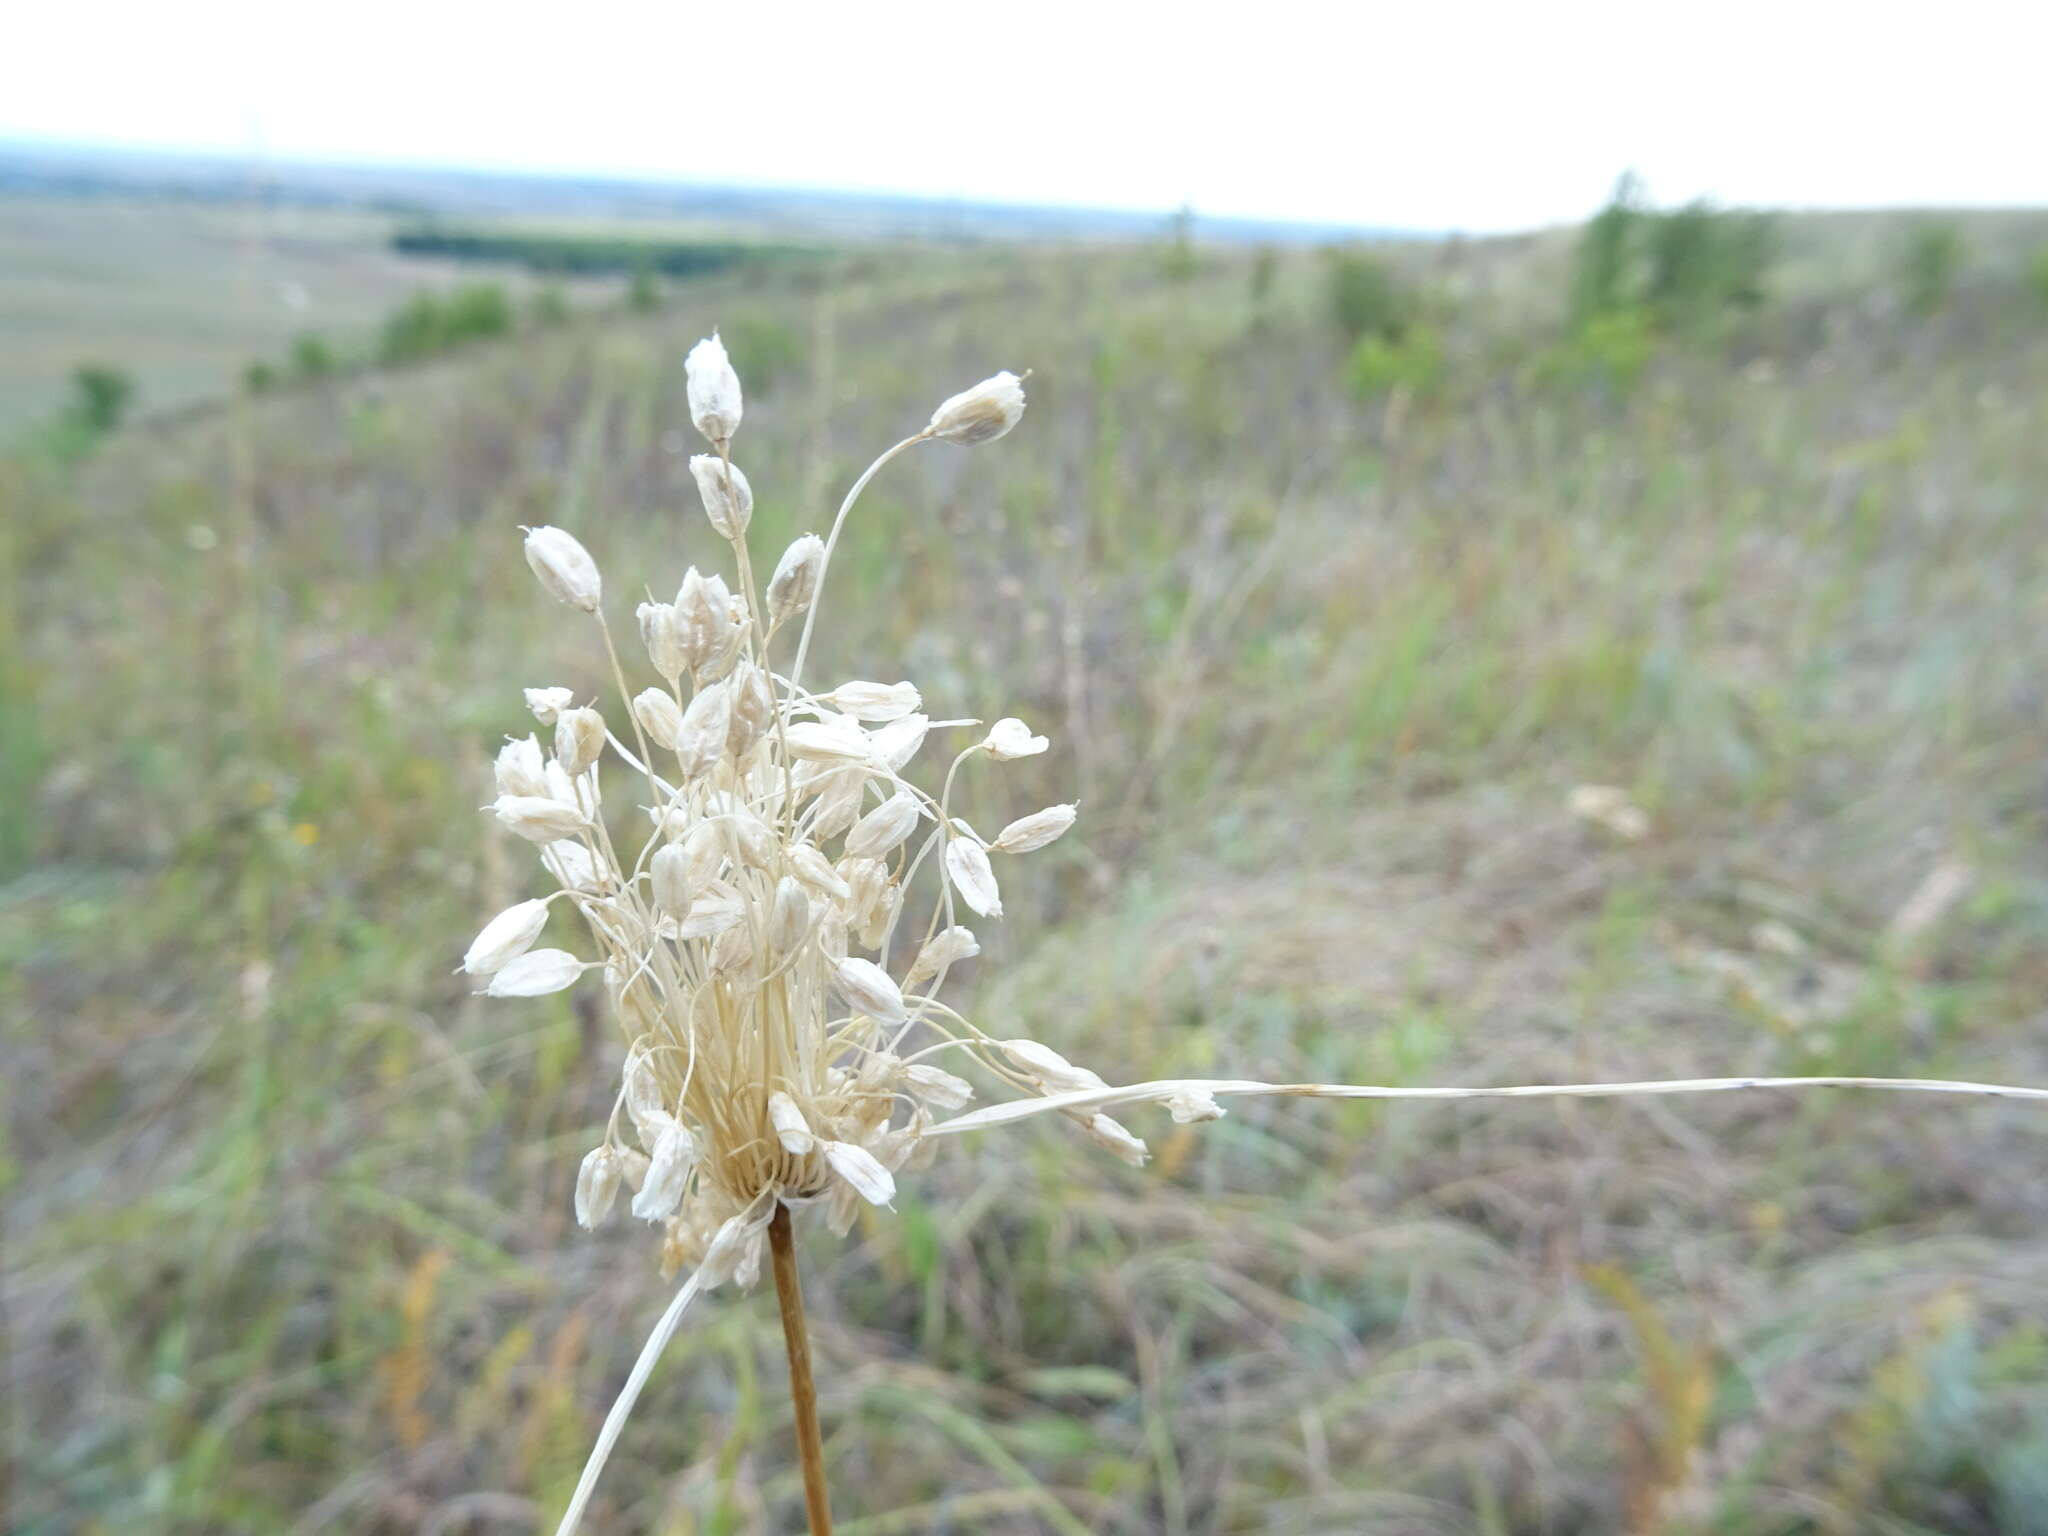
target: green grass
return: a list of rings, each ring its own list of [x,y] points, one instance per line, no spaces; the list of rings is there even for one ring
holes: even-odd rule
[[[569,1186],[617,1071],[610,1024],[565,999],[483,1007],[448,972],[482,916],[529,888],[529,860],[474,811],[526,683],[605,691],[580,630],[532,589],[515,525],[560,520],[592,546],[621,605],[714,555],[689,487],[681,354],[711,324],[804,343],[751,402],[740,444],[764,544],[826,521],[829,494],[952,391],[1002,366],[1036,368],[1025,425],[989,449],[929,451],[888,472],[848,533],[819,643],[844,676],[916,678],[939,711],[1025,714],[1056,750],[967,787],[974,824],[1079,795],[1082,825],[1017,879],[965,1003],[1121,1078],[1188,1072],[1419,1082],[1845,1069],[2047,1081],[2048,874],[2041,786],[2048,318],[1991,277],[1906,333],[1795,222],[1801,276],[1767,313],[1826,316],[1656,353],[1629,391],[1538,366],[1558,340],[1554,244],[1405,253],[1444,317],[1444,372],[1426,399],[1354,398],[1314,255],[1286,255],[1256,302],[1249,259],[1213,253],[1166,285],[1155,252],[989,253],[863,268],[829,284],[713,278],[663,310],[114,438],[72,475],[25,463],[0,478],[7,588],[0,981],[8,1069],[6,1303],[14,1527],[26,1531],[533,1530],[556,1508],[664,1293],[644,1231],[573,1229]],[[847,1243],[806,1242],[828,1456],[847,1529],[1107,1532],[1548,1531],[1619,1528],[2004,1532],[2037,1529],[2048,1422],[2042,1119],[2019,1106],[1733,1097],[1702,1103],[1379,1107],[1246,1102],[1213,1127],[1132,1116],[1158,1157],[1134,1173],[1049,1126],[960,1139]],[[799,1501],[773,1305],[721,1295],[680,1334],[605,1476],[595,1530],[789,1530]],[[1644,841],[1621,844],[1563,809],[1581,782],[1625,785],[1654,817]],[[1971,866],[1971,892],[1918,936],[1886,925],[1945,858]]]

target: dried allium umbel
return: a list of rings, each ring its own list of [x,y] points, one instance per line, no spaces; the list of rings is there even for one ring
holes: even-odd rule
[[[843,1235],[863,1205],[889,1202],[896,1177],[932,1139],[1053,1113],[1114,1158],[1142,1165],[1145,1143],[1105,1111],[1125,1104],[1160,1103],[1182,1124],[1220,1117],[1225,1095],[1351,1098],[1583,1095],[1846,1084],[2048,1099],[2048,1090],[1922,1080],[1758,1079],[1477,1089],[1172,1080],[1117,1086],[1031,1038],[993,1039],[939,997],[951,969],[980,953],[962,911],[997,919],[1004,912],[994,861],[1047,848],[1076,822],[1072,804],[1019,815],[987,842],[950,811],[959,771],[1046,753],[1050,742],[1013,716],[956,745],[921,786],[909,772],[931,737],[975,722],[932,723],[914,684],[848,680],[820,690],[805,685],[805,663],[834,547],[863,487],[892,458],[923,442],[983,443],[1011,431],[1025,408],[1019,379],[1005,372],[944,402],[925,428],[887,451],[854,483],[824,540],[807,534],[788,549],[761,594],[744,544],[752,493],[727,456],[742,413],[739,381],[715,336],[688,357],[690,412],[719,453],[692,463],[713,525],[731,543],[735,582],[688,567],[673,604],[643,603],[637,615],[656,684],[628,683],[604,613],[598,565],[574,536],[553,527],[528,531],[525,555],[548,595],[597,618],[631,745],[563,687],[527,688],[526,705],[554,740],[550,756],[534,734],[510,742],[495,756],[496,818],[531,844],[556,893],[517,904],[488,921],[461,960],[491,997],[536,998],[598,978],[625,1050],[615,1109],[575,1179],[577,1220],[595,1226],[628,1187],[632,1214],[656,1227],[663,1274],[693,1266],[624,1390],[559,1529],[571,1532],[650,1363],[697,1292],[758,1276],[769,1222],[787,1245],[786,1207],[823,1204],[830,1229]],[[588,955],[533,947],[558,900],[585,919]],[[1004,1091],[995,1103],[968,1110],[977,1079]]]

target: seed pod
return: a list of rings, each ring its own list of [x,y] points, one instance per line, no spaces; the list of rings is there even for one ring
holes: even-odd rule
[[[552,873],[563,888],[583,892],[597,892],[603,888],[604,879],[595,859],[583,845],[573,840],[558,840],[542,846],[542,866]]]
[[[708,821],[699,821],[686,836],[683,844],[688,857],[688,868],[693,889],[701,890],[718,877],[725,859],[725,841],[717,825]]]
[[[722,639],[724,630],[729,626],[731,595],[722,578],[715,574],[704,576],[693,566],[686,571],[675,602],[680,641],[688,671],[699,671]]]
[[[828,841],[846,831],[859,816],[864,797],[866,776],[859,768],[843,768],[830,774],[819,793],[817,806],[812,816],[812,836]]]
[[[862,1198],[872,1205],[886,1205],[893,1199],[895,1188],[893,1176],[871,1153],[851,1142],[825,1141],[820,1144],[831,1170]]]
[[[1074,824],[1078,811],[1074,804],[1053,806],[1014,821],[1005,827],[990,846],[992,851],[1019,854],[1037,850],[1057,839]]]
[[[871,722],[884,722],[898,719],[918,709],[922,701],[919,690],[907,680],[890,685],[864,681],[852,681],[840,685],[830,697],[837,709],[859,720]]]
[[[925,945],[914,961],[906,977],[906,985],[915,986],[938,975],[942,970],[980,953],[978,942],[970,929],[956,925],[942,930]]]
[[[715,531],[730,541],[743,538],[750,522],[753,503],[751,488],[745,476],[738,468],[714,455],[695,455],[690,461],[690,469],[696,481],[706,514]]]
[[[519,998],[543,996],[564,990],[574,984],[585,967],[572,953],[558,949],[530,950],[513,959],[493,974],[485,990],[488,996],[500,998]]]
[[[1181,1124],[1209,1121],[1223,1118],[1226,1112],[1213,1095],[1205,1090],[1191,1089],[1171,1096],[1165,1102],[1173,1120]]]
[[[1045,752],[1049,744],[1046,737],[1032,735],[1022,720],[1014,717],[1007,717],[996,722],[980,746],[995,761],[1008,761]]]
[[[859,820],[847,834],[842,853],[847,857],[865,859],[884,858],[908,837],[919,821],[921,809],[918,799],[908,790],[899,790]]]
[[[1084,1127],[1092,1139],[1123,1161],[1134,1167],[1143,1167],[1150,1155],[1146,1143],[1109,1115],[1097,1113],[1087,1120]]]
[[[675,747],[682,724],[683,711],[673,695],[664,688],[650,687],[633,698],[633,709],[636,719],[650,740],[658,747],[669,750]]]
[[[967,836],[955,836],[948,842],[944,856],[945,869],[953,884],[969,907],[981,916],[1001,918],[1003,910],[998,887],[986,853],[978,842]]]
[[[812,889],[823,895],[841,900],[847,899],[850,894],[850,887],[835,871],[829,860],[815,848],[806,843],[797,843],[787,848],[786,855],[797,878]]]
[[[579,707],[562,711],[558,717],[555,730],[555,757],[569,775],[576,777],[588,770],[601,756],[607,738],[602,716],[593,708]]]
[[[776,1091],[770,1095],[767,1102],[768,1116],[779,1141],[785,1151],[797,1156],[808,1155],[813,1149],[817,1141],[802,1111],[787,1092]]]
[[[1090,1070],[1075,1066],[1057,1052],[1039,1042],[1022,1038],[999,1042],[1000,1047],[1046,1093],[1078,1092],[1107,1087],[1099,1076]]]
[[[745,603],[736,596],[728,598],[724,624],[714,629],[711,646],[697,672],[701,681],[715,681],[726,677],[733,669],[740,655],[743,643],[748,631],[749,618]]]
[[[652,891],[656,905],[664,913],[679,920],[688,914],[695,896],[696,885],[691,877],[689,857],[683,845],[670,842],[656,851],[649,863]]]
[[[715,447],[727,444],[738,429],[743,413],[741,385],[717,332],[697,343],[686,358],[687,398],[694,425]]]
[[[825,550],[823,541],[814,534],[807,533],[795,540],[781,557],[767,588],[766,601],[771,626],[778,626],[809,606],[814,599]]]
[[[549,791],[545,771],[545,760],[537,739],[530,733],[526,738],[510,740],[498,752],[494,766],[496,785],[501,795],[520,797],[548,797]]]
[[[684,651],[679,617],[674,604],[649,602],[640,604],[636,612],[643,641],[654,669],[673,686],[688,667]]]
[[[531,948],[546,925],[549,903],[537,899],[519,903],[500,912],[485,925],[464,956],[463,970],[472,976],[488,976]]]
[[[679,1202],[697,1153],[694,1138],[680,1122],[670,1120],[657,1138],[646,1175],[631,1207],[633,1215],[652,1222],[667,1219]]]
[[[744,918],[744,909],[739,899],[726,890],[715,890],[698,896],[678,926],[678,938],[684,940],[700,939],[722,935],[734,929]]]
[[[617,1153],[608,1143],[588,1153],[580,1166],[575,1189],[575,1213],[578,1224],[592,1230],[609,1212],[616,1198],[623,1172]]]
[[[884,725],[869,737],[874,757],[893,771],[899,773],[908,765],[921,746],[929,730],[929,717],[923,714],[912,714]]]
[[[901,992],[883,970],[872,962],[856,958],[842,958],[834,961],[833,974],[837,989],[853,1008],[882,1024],[901,1024],[907,1016]]]
[[[795,877],[785,875],[778,881],[769,924],[770,943],[778,955],[786,955],[801,943],[810,926],[810,902],[801,884]]]
[[[887,867],[877,859],[846,856],[837,866],[838,872],[847,884],[849,895],[840,905],[849,925],[857,929],[865,927],[877,903],[881,901],[888,882]]]
[[[520,836],[536,843],[548,843],[575,836],[588,825],[586,817],[577,808],[550,797],[512,795],[499,797],[491,808],[501,823]]]
[[[737,760],[744,759],[755,743],[768,733],[774,722],[774,699],[764,670],[750,661],[737,668],[726,682],[732,696],[732,715],[727,748]]]
[[[791,757],[798,760],[843,763],[868,761],[872,755],[867,734],[851,721],[842,716],[832,716],[825,720],[798,722],[787,727],[785,737]]]
[[[902,886],[891,880],[884,887],[878,899],[870,906],[865,922],[860,926],[857,936],[862,947],[878,950],[896,919],[903,901]]]
[[[560,710],[569,707],[573,699],[573,691],[565,687],[544,687],[523,689],[526,705],[542,727],[553,727]]]
[[[695,780],[709,773],[724,753],[729,737],[731,713],[731,697],[725,683],[713,683],[699,690],[681,717],[675,741],[679,769],[685,781]]]
[[[644,1048],[638,1048],[629,1056],[623,1072],[624,1098],[628,1114],[642,1143],[651,1149],[662,1131],[674,1118],[669,1111],[665,1094],[649,1054]]]
[[[916,1063],[903,1068],[903,1075],[912,1093],[938,1108],[948,1110],[961,1108],[973,1098],[973,1087],[965,1080],[938,1067],[924,1063]]]
[[[737,923],[717,935],[712,947],[709,968],[712,973],[722,975],[733,974],[747,969],[752,965],[755,955],[754,937],[750,928]]]
[[[566,531],[549,525],[527,530],[524,548],[527,561],[546,591],[557,600],[586,612],[595,612],[601,599],[602,584],[597,565],[582,544]]]
[[[1005,435],[1020,421],[1026,404],[1020,378],[1005,370],[979,384],[944,401],[935,412],[927,429],[932,435],[960,445],[976,445]]]

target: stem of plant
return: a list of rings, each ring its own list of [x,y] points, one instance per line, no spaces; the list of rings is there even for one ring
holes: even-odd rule
[[[795,1424],[811,1536],[831,1536],[831,1522],[814,1381],[789,1208],[779,1202],[768,1229],[776,1287],[787,1353]]]

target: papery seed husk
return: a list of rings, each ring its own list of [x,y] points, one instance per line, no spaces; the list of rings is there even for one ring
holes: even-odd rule
[[[1075,1066],[1059,1053],[1038,1041],[1020,1038],[999,1042],[999,1046],[1043,1089],[1050,1093],[1085,1091],[1106,1086],[1103,1080],[1092,1071]]]
[[[771,625],[779,625],[809,606],[815,595],[819,573],[824,557],[824,542],[814,534],[807,533],[795,540],[784,553],[771,578],[766,593],[767,612]]]
[[[563,529],[543,526],[527,530],[524,547],[527,562],[546,591],[557,600],[586,612],[595,612],[601,599],[602,585],[597,565],[582,544]]]
[[[1049,743],[1046,737],[1033,735],[1023,721],[1015,717],[1006,717],[997,721],[991,728],[981,745],[990,757],[997,761],[1008,761],[1043,753],[1048,749]]]
[[[481,930],[464,956],[463,968],[468,974],[482,976],[493,974],[531,948],[545,927],[548,914],[548,902],[536,899],[519,903],[500,912]]]
[[[652,1151],[649,1168],[631,1206],[632,1214],[649,1222],[667,1219],[680,1200],[697,1152],[694,1137],[681,1123],[672,1120],[662,1130]]]
[[[907,790],[899,790],[860,819],[847,833],[844,849],[844,856],[869,859],[883,858],[901,844],[915,828],[922,813],[918,798]]]
[[[617,1154],[611,1146],[605,1144],[588,1153],[579,1168],[574,1200],[576,1220],[584,1229],[593,1229],[610,1211],[621,1183],[622,1173]]]
[[[1149,1156],[1149,1150],[1144,1142],[1112,1117],[1099,1113],[1093,1115],[1084,1126],[1093,1140],[1132,1167],[1143,1167]]]
[[[713,455],[696,455],[691,458],[689,466],[697,485],[706,514],[715,531],[728,540],[737,540],[743,537],[750,522],[753,503],[751,488],[745,476],[738,468]]]
[[[906,1020],[907,1014],[900,989],[877,964],[861,958],[840,958],[833,962],[834,981],[839,992],[854,1009],[883,1024],[900,1024]]]
[[[770,1121],[780,1143],[785,1151],[797,1156],[808,1155],[813,1149],[816,1139],[803,1113],[788,1093],[779,1091],[769,1095],[767,1107]]]
[[[555,758],[572,778],[579,776],[597,762],[602,753],[606,737],[604,722],[597,710],[586,706],[562,711],[558,717],[555,730]]]
[[[549,793],[545,771],[545,759],[536,737],[530,734],[522,739],[509,739],[497,754],[494,765],[495,782],[500,794],[509,796],[543,798]]]
[[[699,690],[683,714],[678,730],[675,749],[679,770],[686,781],[698,779],[709,773],[723,755],[729,737],[731,713],[731,696],[724,683],[713,683]]]
[[[664,688],[650,687],[634,697],[633,704],[634,714],[641,727],[656,746],[666,750],[674,750],[682,724],[683,711],[673,695]]]
[[[986,853],[977,841],[965,836],[955,836],[948,842],[944,857],[946,871],[963,900],[979,915],[999,918],[1003,911],[998,887]]]
[[[827,896],[842,900],[849,897],[850,889],[847,883],[834,869],[830,861],[814,847],[805,843],[796,843],[786,849],[786,856],[795,875],[813,890]]]
[[[659,1134],[674,1119],[656,1069],[646,1050],[638,1050],[629,1057],[623,1072],[624,1097],[628,1115],[644,1145],[651,1149]]]
[[[858,938],[862,946],[871,949],[879,948],[894,922],[901,907],[903,896],[902,886],[892,880],[885,885],[878,900],[872,905],[858,931]]]
[[[994,851],[1015,854],[1027,853],[1046,846],[1072,827],[1077,817],[1077,807],[1072,804],[1052,806],[1012,822],[1004,827],[989,847]]]
[[[844,1141],[827,1141],[820,1144],[831,1170],[862,1198],[872,1205],[886,1205],[894,1198],[895,1186],[893,1175],[865,1148]]]
[[[899,719],[919,709],[922,700],[918,689],[907,681],[890,684],[861,681],[852,681],[840,685],[830,696],[836,709],[859,720],[878,723]]]
[[[542,727],[553,727],[560,711],[570,706],[573,701],[573,691],[565,687],[524,688],[524,698],[527,706]]]
[[[943,402],[935,412],[927,430],[939,438],[960,445],[977,445],[1006,435],[1021,419],[1026,404],[1021,379],[1005,370]]]
[[[791,756],[796,759],[827,762],[858,763],[870,761],[872,753],[866,734],[845,717],[833,717],[831,721],[799,722],[787,727],[785,737]]]
[[[678,926],[678,938],[685,941],[723,934],[741,922],[744,916],[744,907],[737,897],[706,894],[698,897]]]
[[[963,1107],[972,1099],[974,1091],[971,1084],[941,1068],[925,1063],[916,1063],[904,1068],[903,1074],[912,1091],[921,1098],[941,1109],[951,1110]]]
[[[1226,1111],[1211,1093],[1201,1090],[1190,1090],[1170,1096],[1164,1100],[1174,1122],[1184,1124],[1211,1121],[1224,1117]]]
[[[978,942],[971,930],[955,924],[939,932],[922,949],[910,968],[906,980],[908,985],[916,985],[937,975],[945,968],[980,954]]]
[[[559,992],[574,984],[585,967],[574,954],[558,949],[529,950],[514,958],[491,975],[486,993],[495,998],[531,998]]]
[[[755,743],[769,732],[774,723],[774,697],[766,675],[761,667],[749,662],[738,666],[727,683],[732,695],[731,719],[728,746],[736,760],[744,759]]]
[[[683,644],[680,619],[673,603],[643,602],[636,611],[643,642],[655,671],[673,686],[689,666]]]
[[[656,850],[649,863],[652,892],[657,908],[671,916],[680,919],[688,913],[696,896],[696,882],[692,879],[691,862],[687,851],[682,844],[669,843]]]
[[[874,757],[894,772],[901,773],[919,750],[929,730],[930,718],[920,712],[890,722],[871,734],[870,745]]]
[[[541,850],[542,864],[565,889],[583,892],[598,892],[604,888],[605,880],[596,860],[586,847],[574,840],[557,840],[544,844]]]
[[[491,806],[497,819],[511,831],[533,842],[548,843],[574,836],[589,824],[580,810],[551,797],[517,796],[502,796]]]
[[[769,924],[770,941],[777,954],[786,954],[800,944],[809,930],[811,905],[802,885],[794,876],[785,875],[778,881]]]
[[[686,393],[694,426],[717,447],[728,443],[742,421],[743,403],[740,382],[720,338],[715,334],[696,343],[686,358]]]

